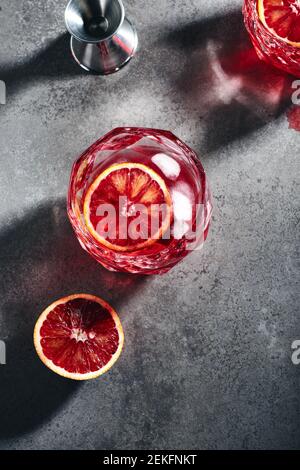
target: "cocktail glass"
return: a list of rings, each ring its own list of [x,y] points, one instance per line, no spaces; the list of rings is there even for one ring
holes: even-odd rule
[[[192,250],[200,249],[207,236],[212,212],[211,194],[203,167],[195,152],[170,132],[161,130],[138,128],[117,128],[101,138],[85,151],[73,165],[70,182],[68,198],[68,212],[71,223],[82,247],[107,269],[114,271],[147,274],[161,274],[166,272],[178,263]]]
[[[261,18],[262,14],[258,13],[268,4],[262,0],[245,0],[243,10],[245,24],[253,44],[259,57],[269,63],[276,67],[296,76],[300,77],[300,44],[295,41],[300,35],[300,4],[299,0],[268,0],[269,8],[264,15],[270,27],[266,27]],[[282,38],[276,33],[275,28],[283,36]],[[271,15],[274,15],[274,19],[270,20]],[[289,36],[291,40],[287,40]]]

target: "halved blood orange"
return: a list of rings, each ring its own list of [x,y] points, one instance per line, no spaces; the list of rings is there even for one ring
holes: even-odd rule
[[[295,47],[300,47],[300,0],[258,0],[258,8],[259,18],[267,29],[274,35],[289,44]]]
[[[34,343],[37,353],[44,364],[54,372],[64,377],[76,380],[86,380],[95,378],[108,371],[117,360],[123,347],[124,337],[122,326],[117,314],[110,305],[100,298],[86,294],[78,294],[63,298],[50,305],[40,316],[36,323],[34,331]]]
[[[143,164],[137,163],[121,163],[110,166],[97,177],[88,189],[84,202],[84,214],[86,226],[93,237],[101,244],[113,250],[123,252],[139,250],[153,244],[164,235],[170,225],[172,216],[172,199],[164,180],[154,170]],[[126,218],[126,225],[129,229],[131,223],[137,218],[138,211],[140,237],[130,237],[130,229],[124,234],[120,221],[120,215]],[[109,223],[107,213],[98,209],[107,205],[113,206],[115,213],[115,230],[113,234],[104,230]],[[163,206],[163,210],[158,209]],[[154,232],[153,227],[157,228]]]

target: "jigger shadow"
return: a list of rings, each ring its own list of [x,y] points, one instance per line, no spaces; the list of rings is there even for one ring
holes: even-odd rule
[[[0,64],[0,79],[4,81],[7,85],[8,91],[12,95],[29,83],[39,80],[50,78],[62,79],[82,75],[88,74],[75,63],[70,50],[70,33],[64,32],[56,38],[48,43],[45,47],[41,48],[30,57],[19,63],[11,64]]]
[[[201,150],[208,153],[217,149],[260,128],[269,122],[277,118],[286,110],[290,103],[291,83],[294,78],[259,60],[251,43],[244,25],[241,10],[228,12],[228,14],[197,21],[182,27],[177,27],[167,33],[164,38],[167,47],[174,48],[184,57],[181,72],[172,75],[173,83],[183,96],[183,104],[190,116],[200,120],[205,129],[205,138],[201,145]]]
[[[66,215],[65,202],[61,201],[42,206],[14,225],[7,228],[0,236],[0,258],[1,272],[0,285],[1,295],[0,308],[1,314],[0,321],[1,329],[0,338],[5,341],[7,349],[7,365],[0,365],[0,438],[4,438],[23,435],[47,422],[80,388],[80,383],[59,377],[45,367],[35,353],[32,336],[35,322],[42,310],[53,301],[65,295],[84,292],[99,295],[112,304],[116,309],[125,302],[127,295],[133,295],[143,282],[144,278],[108,272],[82,250],[73,233]],[[105,379],[109,381],[109,374]]]

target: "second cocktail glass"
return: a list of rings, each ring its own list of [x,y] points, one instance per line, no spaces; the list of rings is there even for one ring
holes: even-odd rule
[[[300,77],[300,4],[299,0],[245,0],[243,9],[245,25],[250,35],[252,42],[259,57],[269,63],[276,67],[296,76]]]

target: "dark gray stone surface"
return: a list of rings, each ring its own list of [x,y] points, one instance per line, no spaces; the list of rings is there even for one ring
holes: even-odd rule
[[[0,79],[7,83],[7,105],[0,105],[0,201],[0,338],[7,343],[7,365],[0,367],[0,436],[2,449],[166,449],[299,448],[300,368],[291,363],[291,342],[300,338],[298,238],[299,176],[300,134],[288,128],[286,112],[291,93],[289,79],[257,62],[251,52],[240,14],[241,1],[217,0],[126,0],[125,5],[139,32],[140,48],[136,58],[120,72],[107,78],[89,76],[71,61],[63,18],[65,0],[2,0],[0,14]],[[197,151],[203,162],[212,186],[215,210],[211,232],[203,252],[194,253],[166,276],[143,279],[106,272],[83,252],[74,237],[66,217],[65,198],[72,161],[94,140],[112,128],[124,125],[169,128]],[[42,365],[33,352],[32,333],[35,320],[44,307],[61,296],[84,290],[104,297],[119,311],[125,329],[126,345],[120,360],[110,372],[98,380],[82,384],[73,383],[55,376]],[[240,66],[245,53],[252,59]]]

